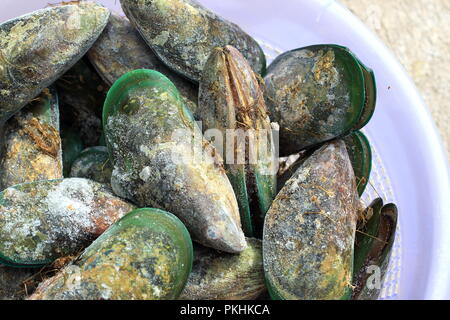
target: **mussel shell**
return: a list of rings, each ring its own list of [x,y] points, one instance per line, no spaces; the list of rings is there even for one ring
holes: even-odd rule
[[[363,111],[359,120],[354,129],[360,129],[364,127],[368,123],[372,117],[375,111],[377,90],[376,89],[376,84],[374,72],[369,68],[362,64],[360,60],[358,59],[363,72],[365,88],[365,105]]]
[[[122,8],[127,16],[140,33],[144,39],[164,64],[176,72],[195,82],[199,81],[205,63],[212,49],[216,47],[231,45],[237,48],[247,59],[255,72],[264,73],[266,63],[264,53],[256,41],[238,26],[222,18],[205,8],[196,1],[188,0],[144,1],[132,0],[120,0]]]
[[[62,127],[61,130],[62,155],[63,165],[63,173],[65,178],[70,176],[71,167],[73,163],[78,157],[84,148],[83,142],[79,133],[75,128],[71,127]]]
[[[85,1],[43,9],[8,21],[0,25],[0,126],[41,92],[45,88],[51,84],[81,58],[101,33],[108,20],[109,12],[106,8],[91,2],[83,2]]]
[[[379,284],[382,284],[387,270],[394,240],[397,223],[398,210],[395,204],[390,203],[383,206],[383,201],[380,199],[375,199],[367,210],[372,210],[372,217],[356,232],[354,263],[354,274],[353,279],[354,287],[352,299],[360,300],[377,299],[381,290],[381,286],[377,288],[377,286],[369,287],[368,282],[372,272],[367,267],[374,266],[380,268],[379,276],[380,274]]]
[[[199,246],[194,246],[194,257],[193,268],[185,287],[180,295],[179,299],[186,300],[249,300],[257,298],[266,290],[264,280],[262,257],[262,247],[261,240],[251,238],[247,238],[248,247],[239,254],[231,254],[223,253],[207,248]]]
[[[85,178],[101,183],[106,184],[110,184],[111,177],[112,171],[112,167],[107,148],[104,146],[97,146],[88,148],[82,151],[76,160],[72,164],[71,168],[70,177],[76,177]]]
[[[354,131],[343,139],[346,145],[347,149],[352,165],[357,183],[358,193],[361,197],[369,181],[372,165],[372,156],[371,147],[369,142],[366,136],[360,131]]]
[[[80,178],[69,178],[44,181],[44,180],[17,185],[6,189],[0,193],[0,263],[13,266],[43,265],[51,262],[60,257],[77,253],[97,237],[112,224],[128,212],[133,209],[133,206],[118,198],[102,185],[96,182]]]
[[[381,214],[381,210],[383,206],[383,200],[380,198],[375,198],[370,204],[364,211],[362,215],[359,219],[357,227],[357,232],[355,240],[355,244],[354,273],[355,277],[363,267],[368,254],[371,248],[370,245],[372,244],[371,237],[376,237],[378,233]],[[366,242],[370,242],[369,246],[365,245],[361,245]],[[368,231],[372,234],[370,234],[364,231]],[[364,238],[368,237],[368,239]],[[364,232],[365,234],[361,233]]]
[[[177,298],[185,285],[192,267],[193,253],[192,244],[189,234],[181,221],[171,214],[162,210],[145,208],[132,211],[110,228],[88,247],[79,258],[54,277],[41,284],[30,299],[81,299],[85,300],[110,299],[114,300],[121,299],[132,300],[137,299],[156,300]]]
[[[62,162],[61,141],[59,130],[59,118],[58,97],[56,91],[52,88],[47,88],[33,101],[14,116],[8,120],[5,126],[6,129],[4,151],[0,157],[0,191],[10,186],[22,183],[38,180],[45,180],[62,178],[62,174],[63,166]]]
[[[271,126],[260,85],[257,77],[244,57],[238,50],[231,46],[226,46],[222,48],[215,48],[205,64],[199,88],[199,103],[196,118],[202,120],[203,130],[213,129],[221,131],[222,139],[215,139],[216,149],[223,150],[223,156],[228,177],[234,189],[238,202],[243,230],[247,236],[262,235],[262,221],[276,193],[276,160],[275,149]],[[247,134],[250,141],[245,141]],[[230,136],[230,131],[236,134]]]
[[[130,71],[138,69],[152,69],[160,72],[165,75],[174,83],[188,108],[194,113],[197,107],[198,91],[197,86],[170,70],[161,62],[147,45],[138,32],[130,23],[127,18],[112,12],[110,16],[108,24],[103,32],[88,52],[88,57],[98,72],[106,82],[111,85],[124,74]]]
[[[271,297],[275,299],[345,299],[351,297],[351,284],[354,240],[359,203],[354,176],[343,140],[338,140],[325,145],[313,153],[297,170],[277,195],[265,218],[263,238],[263,255],[266,283]]]
[[[177,90],[167,77],[156,71],[142,69],[125,73],[110,89],[104,107],[103,120],[108,148],[113,167],[111,185],[115,193],[134,202],[140,206],[158,207],[173,213],[183,221],[195,240],[205,245],[229,252],[239,252],[246,248],[245,238],[240,227],[240,218],[235,195],[224,171],[221,158],[214,154],[214,148],[204,139],[191,113],[185,106]]]
[[[265,78],[266,90],[266,103],[271,115],[271,120],[280,123],[280,155],[288,155],[313,146],[348,133],[356,126],[361,117],[365,104],[365,87],[364,74],[360,63],[348,49],[333,45],[316,45],[288,51],[277,57],[268,68]]]

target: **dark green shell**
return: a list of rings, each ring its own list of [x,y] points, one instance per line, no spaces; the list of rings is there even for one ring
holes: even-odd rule
[[[369,68],[361,62],[361,60],[350,50],[346,47],[341,46],[337,45],[329,44],[327,46],[348,51],[356,60],[361,68],[363,74],[364,82],[365,98],[363,110],[358,122],[357,123],[354,128],[356,130],[363,128],[370,120],[374,114],[376,103],[376,97],[377,93],[375,75],[372,69]]]
[[[71,127],[64,127],[64,125],[61,129],[62,154],[63,164],[63,171],[64,177],[69,177],[71,169],[72,164],[77,158],[84,148],[83,142],[79,133],[75,128]]]
[[[69,178],[44,181],[39,181],[17,185],[6,189],[0,193],[0,262],[11,266],[40,265],[49,263],[60,257],[77,253],[97,237],[112,224],[124,215],[133,209],[133,206],[118,198],[111,193],[109,189],[98,183],[90,180],[79,178]]]
[[[161,210],[144,208],[135,210],[116,223],[87,248],[79,258],[54,277],[41,284],[30,299],[56,299],[97,300],[101,299],[150,300],[176,299],[184,287],[192,267],[193,252],[191,239],[187,230],[179,219],[167,212]]]
[[[385,276],[388,266],[393,244],[395,239],[395,234],[397,223],[397,215],[398,217],[397,207],[392,203],[384,205],[382,199],[379,198],[374,200],[370,206],[366,209],[366,213],[370,210],[371,216],[362,227],[358,228],[356,235],[354,261],[354,272],[353,281],[354,287],[352,299],[361,300],[368,300],[377,299],[381,290],[381,285]],[[370,267],[375,267],[379,268],[379,276],[378,283],[379,287],[376,287],[376,283],[369,283],[373,270],[367,269]]]
[[[213,147],[203,137],[190,112],[185,106],[177,90],[167,77],[156,71],[141,69],[127,73],[117,80],[108,93],[103,112],[103,122],[107,144],[113,167],[111,185],[115,193],[132,201],[142,207],[158,207],[173,213],[185,223],[193,238],[206,246],[229,252],[239,252],[245,249],[246,245],[244,236],[240,226],[239,212],[235,196],[223,168],[222,160],[216,155]]]
[[[99,146],[106,146],[106,142],[104,133],[103,130],[99,140]]]
[[[62,174],[63,166],[62,162],[61,141],[59,130],[59,120],[58,97],[56,91],[52,88],[45,89],[41,94],[9,120],[7,122],[5,126],[5,142],[4,149],[0,158],[0,191],[12,185],[39,180],[45,180],[62,178]]]
[[[110,185],[112,171],[112,167],[107,148],[103,146],[97,146],[88,148],[82,151],[76,160],[72,163],[70,175],[72,177],[78,177],[85,178],[101,183]]]
[[[61,122],[63,128],[70,127],[74,128],[78,133],[82,140],[84,145],[89,146],[94,146],[98,145],[100,136],[102,132],[101,123],[102,110],[104,102],[109,85],[104,82],[91,66],[82,59],[78,62],[56,82],[60,98],[61,108]]]
[[[375,111],[376,101],[376,94],[377,94],[375,77],[374,73],[371,68],[366,67],[358,58],[358,62],[359,62],[363,72],[365,89],[365,103],[363,111],[359,120],[354,129],[360,129],[364,127],[368,123],[372,117]]]
[[[346,299],[350,297],[353,266],[353,250],[359,203],[354,176],[344,143],[339,140],[324,145],[312,154],[297,170],[277,195],[265,218],[263,240],[263,255],[266,284],[273,299]]]
[[[247,238],[248,248],[238,254],[231,254],[223,253],[204,247],[196,246],[194,250],[194,258],[193,269],[190,275],[187,283],[179,299],[186,300],[251,300],[257,298],[266,290],[264,281],[264,277],[262,257],[262,245],[260,240],[252,238]]]
[[[276,194],[276,159],[275,148],[270,121],[265,104],[262,91],[257,77],[244,57],[234,47],[226,46],[222,48],[215,48],[206,62],[200,82],[199,95],[199,104],[196,117],[201,120],[205,134],[209,132],[221,134],[219,138],[214,136],[214,143],[217,150],[221,150],[228,177],[234,189],[238,202],[243,230],[247,236],[257,236],[261,238],[264,216]],[[246,136],[251,138],[246,144]]]
[[[371,147],[369,142],[366,136],[360,131],[354,131],[343,139],[346,145],[349,156],[352,163],[353,168],[357,184],[358,192],[361,197],[369,181],[371,171],[372,163],[372,156]]]
[[[346,48],[334,45],[316,45],[288,51],[277,57],[268,68],[265,78],[266,89],[265,94],[266,101],[272,120],[278,122],[280,126],[280,154],[287,155],[346,134],[361,127],[368,122],[373,113],[375,107],[376,91],[373,73],[367,68]]]
[[[199,81],[205,63],[213,48],[231,45],[237,48],[249,62],[255,72],[264,74],[266,63],[264,53],[256,41],[238,26],[222,18],[205,8],[196,1],[188,0],[145,1],[135,0],[120,0],[123,10],[132,23],[163,63],[176,72],[181,74],[195,82]]]
[[[98,37],[108,21],[109,11],[105,8],[92,2],[83,2],[85,1],[46,8],[5,22],[0,25],[0,126],[41,92],[45,88],[51,84],[80,59]]]
[[[5,132],[5,126],[4,124],[0,124],[0,157],[1,157],[3,152],[4,152]]]
[[[104,31],[88,52],[88,57],[96,69],[106,82],[111,85],[124,74],[130,71],[138,69],[152,69],[160,72],[165,75],[174,83],[188,108],[194,113],[197,107],[198,91],[197,86],[167,68],[156,56],[148,46],[136,30],[130,23],[127,18],[112,12],[110,16],[109,21]]]

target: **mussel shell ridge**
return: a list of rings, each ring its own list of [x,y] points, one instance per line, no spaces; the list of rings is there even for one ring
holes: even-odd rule
[[[358,193],[361,197],[369,181],[372,165],[372,156],[371,147],[369,142],[367,138],[361,131],[355,131],[343,139],[345,142],[347,149],[352,165],[357,183]]]

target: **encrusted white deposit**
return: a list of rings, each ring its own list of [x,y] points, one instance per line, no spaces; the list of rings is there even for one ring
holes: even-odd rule
[[[38,181],[10,187],[0,194],[0,255],[7,263],[32,264],[48,263],[61,256],[74,254],[87,245],[118,219],[132,210],[133,206],[116,197],[104,185],[82,178],[69,178],[46,181]]]

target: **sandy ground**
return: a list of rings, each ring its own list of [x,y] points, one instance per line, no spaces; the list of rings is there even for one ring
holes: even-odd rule
[[[394,53],[412,77],[429,107],[447,150],[447,154],[450,159],[450,0],[338,0],[345,5],[373,31],[377,34]]]

